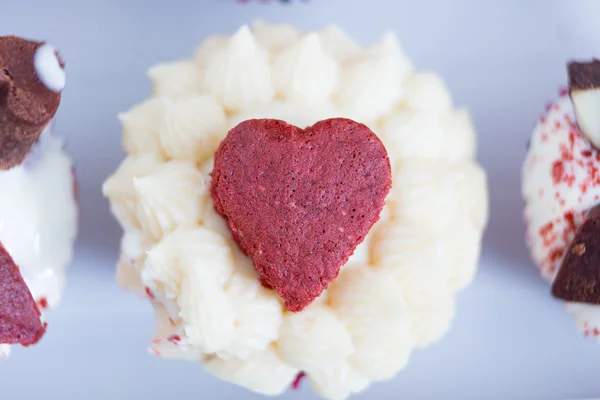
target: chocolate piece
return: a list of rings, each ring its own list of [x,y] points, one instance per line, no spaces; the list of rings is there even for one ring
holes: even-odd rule
[[[587,63],[572,62],[568,64],[569,84],[569,91],[577,121],[580,129],[596,148],[600,148],[600,61],[595,59]]]
[[[566,301],[594,304],[600,304],[600,206],[596,206],[588,214],[585,221],[579,228],[565,255],[560,268],[552,286],[552,294],[556,297]]]
[[[570,91],[574,90],[589,89],[600,87],[600,60],[594,59],[590,62],[577,62],[573,61],[568,64],[569,86]]]
[[[27,346],[37,343],[41,338],[45,332],[45,327],[40,318],[41,314],[28,288],[21,275],[19,268],[15,263],[4,247],[0,243],[0,343],[7,344],[19,344]]]
[[[61,94],[48,88],[40,78],[36,70],[34,59],[37,51],[44,43],[30,41],[12,36],[2,36],[0,40],[0,170],[6,170],[20,164],[29,152],[32,146],[38,139],[41,133],[54,116],[60,104]],[[58,63],[62,65],[62,61],[57,55]]]
[[[304,130],[278,120],[250,120],[241,123],[230,131],[216,152],[211,189],[216,211],[225,217],[235,239],[245,253],[250,256],[265,285],[277,291],[289,311],[299,312],[314,300],[338,274],[339,270],[378,219],[391,185],[391,171],[389,159],[382,143],[368,127],[347,119],[337,118],[322,121]]]

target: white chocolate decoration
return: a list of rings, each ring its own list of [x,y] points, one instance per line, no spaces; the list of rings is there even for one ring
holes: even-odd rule
[[[64,89],[66,82],[66,75],[64,70],[61,66],[54,47],[49,44],[44,44],[38,48],[34,56],[34,67],[38,77],[50,91],[60,92]]]
[[[52,136],[48,127],[44,131],[22,164],[5,171],[0,171],[0,186],[6,195],[0,197],[0,241],[20,268],[21,273],[42,313],[48,308],[55,308],[60,301],[66,280],[66,268],[73,256],[73,244],[76,236],[78,211],[74,190],[74,179],[71,161],[63,150],[63,141],[59,138]],[[10,355],[10,346],[0,343],[0,357]]]
[[[154,305],[158,327],[150,351],[162,357],[202,362],[206,370],[220,378],[266,395],[281,395],[302,371],[315,392],[328,399],[342,399],[364,390],[373,382],[390,379],[406,366],[412,351],[438,341],[450,326],[455,310],[455,295],[472,281],[477,265],[482,233],[487,221],[487,191],[485,174],[475,161],[475,133],[467,111],[453,107],[449,93],[437,75],[431,73],[415,74],[393,35],[387,33],[379,43],[363,49],[334,26],[314,33],[302,34],[291,26],[260,23],[252,30],[244,27],[231,37],[208,37],[193,58],[151,69],[155,96],[121,115],[127,158],[102,187],[124,232],[117,274],[121,286],[147,298]],[[239,250],[224,219],[215,212],[209,188],[214,152],[231,127],[249,118],[277,118],[304,127],[331,117],[347,117],[367,124],[383,140],[393,164],[392,187],[379,221],[324,293],[301,313],[286,312],[277,293],[262,286],[250,259]]]
[[[571,92],[571,96],[578,125],[582,131],[586,136],[596,147],[600,147],[600,89],[596,88],[591,89],[573,89]]]

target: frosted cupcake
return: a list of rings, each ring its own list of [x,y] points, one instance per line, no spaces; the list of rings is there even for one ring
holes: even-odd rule
[[[548,105],[546,112],[536,124],[523,168],[523,194],[526,204],[524,216],[527,226],[527,240],[534,260],[539,266],[543,278],[552,283],[552,295],[566,302],[566,310],[575,316],[578,329],[588,335],[600,338],[600,275],[597,265],[600,260],[600,223],[598,219],[600,199],[600,118],[597,113],[600,106],[600,61],[594,60],[590,62],[573,62],[568,65],[569,89],[561,91],[557,100]]]
[[[364,390],[373,382],[390,379],[405,367],[413,350],[437,342],[448,329],[454,314],[455,294],[470,283],[476,270],[482,233],[487,219],[486,176],[475,161],[475,134],[467,110],[455,108],[441,79],[432,72],[415,72],[391,33],[369,47],[360,47],[335,26],[305,34],[290,26],[256,23],[252,29],[244,27],[230,37],[211,37],[201,44],[193,58],[154,66],[148,73],[154,84],[154,96],[120,116],[127,158],[103,186],[113,212],[124,230],[116,278],[122,286],[149,299],[155,307],[158,327],[150,349],[159,356],[200,362],[209,373],[259,393],[277,396],[304,376],[315,392],[326,398],[340,399]]]
[[[12,36],[0,37],[0,185],[4,194],[0,200],[0,356],[8,357],[11,345],[18,344],[29,346],[39,341],[45,332],[46,326],[42,314],[44,310],[59,303],[65,282],[65,269],[71,258],[76,230],[77,210],[71,161],[63,150],[62,141],[51,134],[51,122],[58,108],[65,83],[64,63],[54,48],[49,44],[30,41]]]

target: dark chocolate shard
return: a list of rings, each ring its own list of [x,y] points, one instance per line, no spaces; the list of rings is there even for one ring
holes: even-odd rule
[[[566,301],[593,304],[600,304],[600,206],[595,206],[588,214],[584,222],[577,231],[573,240],[567,250],[557,275],[552,286],[552,294],[556,297]]]
[[[569,78],[569,90],[580,90],[591,89],[600,87],[600,60],[594,59],[589,62],[580,62],[572,61],[567,66]]]
[[[23,278],[18,267],[4,247],[0,243],[0,344],[20,344],[24,346],[32,345],[38,342],[45,333],[45,326],[41,320],[41,314],[32,295]]]

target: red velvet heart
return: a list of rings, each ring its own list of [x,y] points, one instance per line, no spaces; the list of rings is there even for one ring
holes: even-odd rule
[[[279,120],[262,119],[242,122],[230,131],[216,152],[211,187],[215,208],[227,220],[234,238],[245,253],[250,256],[265,285],[277,291],[289,311],[299,312],[317,298],[338,274],[339,270],[378,219],[391,185],[391,168],[385,147],[373,132],[365,125],[346,119],[337,118],[321,121],[304,130]]]
[[[30,345],[34,344],[39,341],[45,332],[45,327],[40,318],[41,314],[28,288],[21,275],[19,268],[14,262],[12,258],[0,243],[0,343]]]

